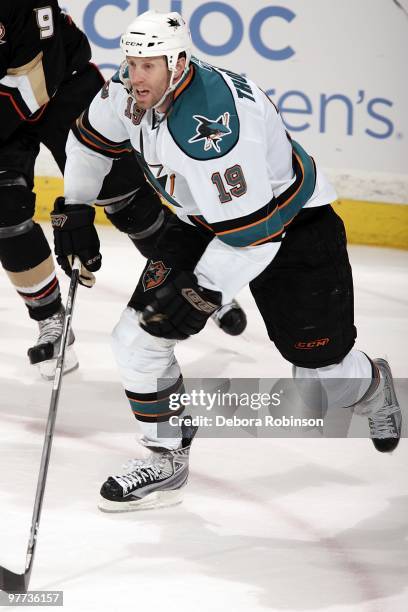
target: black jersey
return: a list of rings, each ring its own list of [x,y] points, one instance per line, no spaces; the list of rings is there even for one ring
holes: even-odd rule
[[[1,0],[0,5],[0,141],[4,141],[23,121],[32,121],[40,114],[49,100],[56,92],[63,82],[69,79],[75,71],[81,70],[91,59],[91,49],[86,37],[76,26],[70,17],[62,12],[56,0]]]

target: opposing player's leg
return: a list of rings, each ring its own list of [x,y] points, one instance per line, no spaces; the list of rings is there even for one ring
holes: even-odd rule
[[[23,126],[13,138],[12,143],[5,144],[8,148],[6,167],[18,170],[17,177],[18,185],[14,185],[14,193],[8,192],[10,205],[13,210],[21,209],[27,225],[20,227],[19,242],[14,234],[8,242],[2,244],[9,255],[3,266],[13,274],[12,281],[26,302],[30,317],[38,321],[39,335],[36,345],[29,349],[28,354],[31,363],[38,365],[41,375],[47,379],[53,378],[63,328],[64,310],[62,305],[59,286],[50,249],[41,227],[33,221],[35,196],[32,192],[34,163],[39,151],[39,142],[43,143],[51,152],[62,173],[65,165],[65,145],[71,124],[98,92],[104,81],[98,70],[92,64],[87,64],[62,85],[50,101],[45,111],[35,123]],[[73,348],[74,334],[71,330],[64,365],[64,373],[78,368],[78,361]],[[31,198],[31,208],[29,212],[24,202]],[[10,144],[12,145],[13,161],[10,155]],[[16,193],[19,186],[21,194]]]
[[[0,246],[0,260],[12,283],[25,302],[30,318],[38,322],[39,334],[36,344],[28,350],[30,362],[39,366],[41,375],[46,378],[53,378],[63,325],[64,312],[61,302],[60,290],[49,245],[41,227],[33,221],[35,206],[35,195],[33,191],[34,163],[39,151],[39,142],[43,143],[49,148],[62,173],[65,165],[65,145],[69,129],[73,121],[90,102],[103,84],[103,79],[95,67],[89,64],[67,81],[50,101],[44,113],[39,116],[37,121],[21,126],[0,149]],[[79,365],[73,349],[74,335],[71,331],[64,366],[64,373],[74,369]]]
[[[97,203],[104,206],[107,217],[116,228],[127,235],[142,254],[153,263],[165,259],[168,265],[185,270],[193,270],[214,235],[205,230],[181,222],[167,207],[163,206],[158,196],[146,182],[135,158],[132,153],[114,162],[111,173],[106,177]],[[216,311],[212,317],[217,326],[229,335],[239,335],[245,330],[247,322],[245,313],[237,301],[233,300]],[[117,196],[121,192],[124,196]]]
[[[35,195],[32,191],[34,162],[38,151],[38,143],[28,135],[22,126],[17,134],[0,148],[0,243],[0,260],[12,284],[25,303],[30,318],[38,322],[39,332],[37,343],[28,352],[31,364],[38,364],[41,374],[47,378],[52,375],[62,330],[62,321],[63,313],[59,285],[56,275],[50,248],[41,227],[33,221],[35,206]],[[69,340],[69,347],[65,364],[65,372],[75,368],[78,364],[71,348],[74,340],[73,334]]]
[[[300,213],[289,227],[280,250],[271,265],[256,279],[251,283],[251,290],[264,320],[270,337],[284,357],[294,365],[294,375],[296,379],[319,381],[316,389],[323,388],[325,404],[330,408],[350,407],[357,413],[367,415],[372,440],[377,450],[385,452],[393,450],[397,446],[401,433],[401,413],[396,397],[389,365],[382,359],[371,359],[364,353],[353,348],[356,336],[354,321],[353,286],[352,275],[347,253],[345,232],[343,223],[330,206],[306,209]],[[309,386],[302,383],[298,388],[305,391]]]

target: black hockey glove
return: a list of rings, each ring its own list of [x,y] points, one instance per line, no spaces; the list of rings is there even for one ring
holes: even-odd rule
[[[55,252],[58,263],[68,276],[71,276],[73,256],[77,256],[81,262],[79,281],[83,286],[92,287],[96,280],[92,273],[100,269],[102,257],[99,251],[100,247],[99,239],[94,225],[95,211],[93,207],[85,204],[65,205],[64,198],[60,197],[55,200],[54,209],[51,214],[51,219],[54,235]]]
[[[149,305],[145,307],[140,317],[140,324],[151,335],[169,339],[183,340],[203,329],[207,320],[221,304],[222,293],[201,287],[197,283],[197,279],[193,273],[182,271],[174,279],[163,287],[156,290]]]

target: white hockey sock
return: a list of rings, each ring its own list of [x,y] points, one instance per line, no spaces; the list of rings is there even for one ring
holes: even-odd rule
[[[301,380],[320,381],[320,385],[311,384],[312,393],[316,394],[316,390],[320,388],[320,395],[319,400],[325,402],[325,408],[336,408],[351,407],[362,399],[367,393],[372,383],[372,364],[369,358],[363,352],[353,349],[340,363],[320,368],[313,369],[294,366],[293,371],[294,378]],[[303,395],[307,393],[307,386],[303,382],[299,387],[299,392]],[[307,399],[310,401],[310,395]],[[321,397],[322,392],[324,397]]]
[[[138,394],[155,394],[159,391],[164,391],[175,385],[180,378],[180,369],[174,354],[174,347],[177,341],[154,337],[140,327],[137,313],[130,307],[126,308],[112,334],[112,348],[119,367],[122,383],[132,404],[132,393],[136,399],[132,409],[135,415],[141,435],[140,441],[142,445],[150,447],[158,447],[173,450],[180,447],[182,438],[180,427],[176,424],[170,427],[155,421],[155,406],[153,401],[146,400],[144,408],[139,408],[143,402],[138,403]]]
[[[150,448],[162,448],[170,450],[174,450],[181,447],[182,439],[181,429],[180,426],[175,426],[171,428],[174,429],[174,437],[164,437],[160,435],[160,424],[138,421],[138,426],[141,431],[141,436],[138,441],[144,446]]]

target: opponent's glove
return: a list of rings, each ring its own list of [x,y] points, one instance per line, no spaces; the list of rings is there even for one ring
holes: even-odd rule
[[[72,265],[73,257],[77,256],[81,262],[79,281],[83,286],[92,287],[95,282],[95,276],[91,273],[100,269],[102,257],[99,251],[100,245],[99,239],[94,225],[95,211],[93,207],[85,204],[65,205],[64,197],[60,197],[55,200],[54,209],[51,214],[51,219],[54,235],[55,252],[58,263],[69,277],[72,273]]]
[[[143,311],[140,316],[140,324],[151,335],[169,339],[183,340],[203,329],[207,320],[221,304],[222,294],[217,291],[209,290],[198,285],[196,276],[191,272],[182,271],[174,279],[154,292],[152,301]]]

